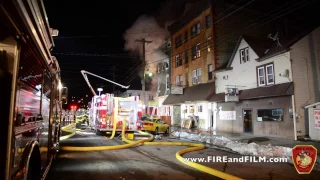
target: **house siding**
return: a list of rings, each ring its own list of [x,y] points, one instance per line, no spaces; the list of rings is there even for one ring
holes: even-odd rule
[[[290,56],[289,52],[278,55],[268,59],[261,62],[257,62],[256,60],[258,57],[254,51],[247,43],[243,38],[240,43],[239,47],[235,54],[234,59],[231,65],[234,69],[226,71],[216,73],[216,93],[221,93],[225,92],[225,88],[229,85],[235,85],[239,90],[250,89],[258,87],[257,82],[257,76],[256,67],[262,65],[270,63],[274,63],[275,84],[279,84],[284,83],[291,82],[292,78],[291,67]],[[249,62],[244,63],[240,65],[240,60],[239,49],[244,49],[242,48],[249,47]],[[289,70],[289,77],[280,76],[280,74],[283,74],[285,70]],[[228,76],[228,79],[226,80],[223,79],[223,76]]]
[[[308,116],[303,106],[317,102],[320,100],[320,63],[319,59],[320,51],[320,28],[317,28],[311,33],[305,37],[300,40],[291,47],[290,56],[292,61],[293,81],[295,85],[294,87],[295,97],[295,104],[297,116],[297,136],[303,137],[309,134]]]
[[[253,135],[277,137],[290,139],[294,139],[294,122],[292,117],[289,113],[289,110],[292,110],[292,96],[284,96],[280,97],[270,97],[248,100],[241,100],[237,102],[222,102],[217,105],[217,131],[236,133],[244,133],[244,110],[251,110],[252,116],[252,121],[248,123],[251,124],[252,133]],[[290,56],[289,52],[284,53],[259,62],[257,61],[258,57],[253,48],[242,38],[231,63],[232,70],[216,72],[216,93],[224,93],[227,87],[237,88],[240,90],[251,89],[259,87],[257,80],[257,67],[268,64],[273,63],[274,67],[274,84],[279,84],[291,82],[292,78]],[[260,109],[279,109],[283,109],[283,121],[258,121],[257,112]],[[220,111],[234,111],[236,114],[234,120],[220,120]],[[247,47],[249,48],[249,61],[241,64],[240,61],[240,54],[239,50]],[[289,72],[287,76],[283,75],[286,70]],[[223,76],[228,76],[228,79],[223,79]]]
[[[218,107],[221,107],[221,111],[236,111],[236,120],[220,120],[219,113],[218,111],[217,116],[217,129],[218,131],[234,133],[244,133],[244,127],[243,110],[252,110],[252,121],[253,135],[263,136],[278,137],[289,139],[294,139],[293,124],[293,120],[290,116],[289,109],[292,108],[291,96],[284,96],[286,97],[266,98],[262,99],[250,100],[238,102],[218,103]],[[284,113],[283,116],[283,121],[277,122],[279,121],[274,121],[270,122],[266,121],[257,121],[257,110],[262,109],[276,109],[278,108],[282,108]],[[268,104],[272,101],[272,105]]]

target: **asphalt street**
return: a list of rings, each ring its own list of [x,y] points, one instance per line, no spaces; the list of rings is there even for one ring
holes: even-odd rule
[[[52,165],[49,173],[47,177],[48,180],[84,180],[88,179],[93,180],[111,180],[115,179],[119,180],[145,180],[198,180],[207,180],[220,179],[211,175],[202,172],[185,165],[178,161],[175,157],[175,153],[186,147],[172,146],[141,146],[119,150],[88,152],[72,152],[60,151]],[[287,163],[251,163],[247,162],[241,163],[224,163],[220,162],[212,163],[213,162],[202,164],[233,175],[246,179],[319,179],[320,172],[315,171],[308,175],[299,175],[293,166]],[[108,146],[124,144],[119,137],[109,140],[102,136],[98,136],[88,130],[79,132],[71,138],[61,142],[61,146]],[[216,149],[208,148],[204,150],[187,153],[183,157],[201,157],[216,156],[239,157],[239,155]],[[164,137],[160,140],[154,141],[182,141],[168,137]]]

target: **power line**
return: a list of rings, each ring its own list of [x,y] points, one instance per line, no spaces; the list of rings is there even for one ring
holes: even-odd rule
[[[129,56],[125,55],[113,54],[97,54],[91,53],[93,54],[85,53],[65,53],[57,52],[53,52],[50,54],[57,55],[73,56],[83,56],[98,57],[108,57],[123,58],[131,58],[136,59],[140,57],[137,56]]]

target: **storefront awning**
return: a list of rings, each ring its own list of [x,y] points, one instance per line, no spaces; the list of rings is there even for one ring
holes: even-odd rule
[[[239,100],[246,100],[264,98],[271,97],[275,97],[292,95],[294,94],[293,83],[291,82],[288,83],[278,84],[270,86],[254,88],[252,89],[243,90],[239,91]],[[224,102],[225,100],[225,93],[214,94],[210,99],[210,101],[215,102]]]
[[[210,83],[200,84],[195,86],[189,87],[183,89],[183,95],[180,95],[170,94],[163,103],[163,105],[170,105],[184,103],[190,101],[190,102],[199,101],[206,101],[214,94],[215,86],[214,82],[212,82]]]

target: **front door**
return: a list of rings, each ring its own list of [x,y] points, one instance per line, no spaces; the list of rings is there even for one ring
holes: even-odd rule
[[[244,132],[247,133],[252,133],[252,110],[243,110],[243,116],[244,128]]]

